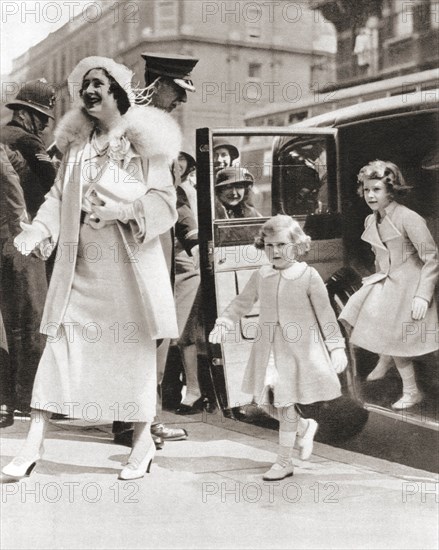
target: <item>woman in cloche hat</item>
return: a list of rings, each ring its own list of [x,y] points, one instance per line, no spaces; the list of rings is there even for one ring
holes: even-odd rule
[[[216,219],[235,218],[261,217],[261,215],[253,206],[248,203],[248,195],[254,183],[254,177],[247,169],[236,166],[220,170],[216,175],[215,187],[216,199]]]
[[[51,412],[61,413],[76,418],[110,421],[117,420],[135,422],[133,449],[118,478],[131,479],[142,477],[149,469],[155,450],[150,431],[150,424],[156,414],[156,339],[178,337],[172,292],[159,235],[172,227],[176,220],[176,197],[169,166],[182,147],[179,127],[169,115],[152,107],[136,106],[131,84],[132,73],[128,68],[106,57],[89,57],[80,61],[68,78],[69,91],[74,101],[73,109],[64,116],[55,132],[57,146],[64,154],[57,180],[31,224],[22,224],[22,231],[14,241],[15,246],[26,255],[35,249],[45,256],[49,248],[58,243],[58,252],[40,330],[49,337],[37,371],[32,398],[31,426],[26,440],[18,456],[2,470],[4,474],[17,478],[30,474],[37,460],[42,459],[44,434]]]

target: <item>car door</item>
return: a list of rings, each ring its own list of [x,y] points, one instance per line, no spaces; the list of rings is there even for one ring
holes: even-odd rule
[[[252,274],[267,262],[264,252],[254,247],[254,239],[265,221],[278,213],[294,216],[314,241],[306,260],[319,271],[324,280],[343,266],[343,248],[339,196],[337,182],[337,130],[330,128],[318,128],[298,130],[257,128],[218,130],[204,128],[197,130],[197,184],[203,315],[206,338],[214,325],[215,320],[234,298],[242,291]],[[241,392],[241,385],[253,342],[259,337],[259,304],[256,303],[250,312],[241,319],[234,330],[228,332],[225,343],[207,346],[212,377],[219,402],[224,411],[251,403],[255,397]],[[242,167],[250,173],[254,181],[245,197],[246,206],[239,211],[225,199],[214,158],[215,143],[229,143],[239,151],[239,157],[234,160],[232,168],[238,173]]]

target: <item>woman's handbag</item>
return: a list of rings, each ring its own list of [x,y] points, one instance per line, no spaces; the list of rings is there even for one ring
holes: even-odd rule
[[[109,200],[117,202],[130,203],[143,196],[146,192],[145,184],[134,177],[134,176],[114,162],[108,161],[104,165],[98,177],[89,188],[86,193],[85,198],[90,198],[90,194],[94,192],[104,203]]]

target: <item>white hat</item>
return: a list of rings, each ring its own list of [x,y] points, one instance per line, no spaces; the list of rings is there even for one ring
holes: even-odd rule
[[[117,63],[111,58],[96,56],[91,56],[83,59],[78,63],[69,76],[67,80],[70,95],[73,100],[78,99],[84,76],[92,69],[105,69],[123,89],[127,95],[130,105],[134,105],[135,101],[135,95],[132,89],[131,84],[133,72],[124,65]]]

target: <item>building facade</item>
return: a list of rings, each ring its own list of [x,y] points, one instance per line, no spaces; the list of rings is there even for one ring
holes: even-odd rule
[[[270,125],[288,125],[312,116],[360,102],[393,95],[410,94],[416,91],[428,93],[439,88],[439,0],[314,0],[311,5],[319,14],[333,24],[337,34],[336,68],[333,81],[324,84],[318,83],[309,95],[294,104],[288,105],[284,102],[264,106],[249,112],[246,118],[246,124],[251,126]]]
[[[70,99],[67,92],[66,79],[70,71],[81,58],[91,55],[109,56],[129,66],[135,73],[135,83],[143,87],[144,63],[140,54],[145,51],[156,52],[184,53],[201,59],[192,74],[198,93],[189,95],[187,106],[176,110],[175,115],[183,127],[186,148],[193,149],[194,129],[201,126],[224,127],[242,125],[248,111],[275,102],[292,101],[306,93],[311,85],[317,81],[323,85],[332,79],[333,55],[321,38],[327,36],[329,41],[336,39],[330,23],[324,22],[309,8],[309,1],[248,2],[240,1],[207,2],[199,0],[122,0],[118,2],[106,1],[88,3],[88,11],[83,12],[16,60],[9,78],[12,83],[43,77],[57,86],[58,96],[56,111],[57,120],[69,107]]]
[[[334,24],[337,33],[336,82],[335,86],[339,88],[426,70],[439,67],[439,4],[437,0],[313,0],[312,7],[317,10],[329,21]]]

